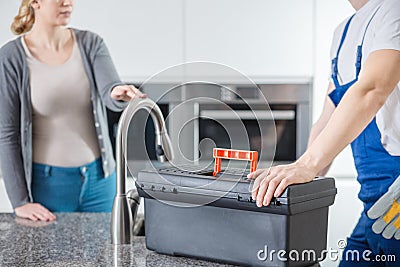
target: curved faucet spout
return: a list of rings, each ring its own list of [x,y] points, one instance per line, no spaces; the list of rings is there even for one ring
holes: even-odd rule
[[[122,114],[119,121],[116,142],[116,170],[117,190],[113,206],[111,226],[111,238],[113,244],[129,244],[131,240],[131,230],[134,218],[132,218],[132,213],[127,202],[125,182],[126,176],[126,162],[125,158],[126,152],[127,135],[130,123],[137,111],[143,109],[147,110],[150,114],[154,124],[156,139],[156,149],[157,159],[162,162],[173,160],[173,152],[171,142],[167,132],[164,119],[161,111],[157,104],[150,99],[146,98],[147,99],[136,99],[132,100]]]
[[[156,149],[157,159],[162,162],[172,160],[173,154],[172,146],[167,132],[163,115],[160,109],[156,103],[150,99],[147,98],[143,99],[133,99],[122,114],[119,122],[116,140],[116,157],[117,179],[117,194],[125,194],[126,160],[125,161],[127,137],[129,126],[132,119],[137,112],[142,109],[146,110],[149,112],[154,124],[156,139]]]

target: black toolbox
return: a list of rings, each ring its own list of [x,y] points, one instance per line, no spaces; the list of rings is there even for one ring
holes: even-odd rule
[[[336,193],[334,179],[319,177],[308,183],[289,186],[280,197],[276,198],[268,207],[258,208],[251,198],[251,184],[245,173],[235,170],[223,170],[219,177],[213,177],[211,169],[199,170],[184,165],[184,167],[166,167],[155,170],[144,170],[139,172],[136,184],[140,196],[145,198],[145,231],[147,248],[163,254],[186,256],[215,261],[252,266],[309,266],[324,259],[327,240],[328,207],[333,204]]]

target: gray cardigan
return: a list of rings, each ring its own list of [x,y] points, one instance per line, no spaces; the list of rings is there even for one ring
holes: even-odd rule
[[[32,162],[32,110],[31,106],[29,72],[26,57],[20,37],[3,45],[0,51],[0,166],[4,179],[7,193],[13,207],[18,207],[32,201],[31,186]],[[91,32],[73,29],[81,54],[84,67],[90,83],[91,91],[91,98],[96,131],[101,152],[103,169],[106,177],[115,170],[115,162],[109,137],[105,106],[114,111],[120,111],[127,106],[127,102],[116,101],[109,96],[113,87],[121,83],[103,39],[97,35]]]

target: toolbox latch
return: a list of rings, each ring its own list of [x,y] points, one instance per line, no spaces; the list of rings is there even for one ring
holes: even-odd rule
[[[238,194],[237,199],[239,200],[237,201],[246,202],[254,202],[250,194]]]

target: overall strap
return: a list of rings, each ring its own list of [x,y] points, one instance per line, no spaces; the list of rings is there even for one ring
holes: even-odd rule
[[[346,24],[340,41],[339,46],[337,51],[336,56],[333,60],[332,58],[332,77],[335,84],[336,88],[340,86],[337,78],[338,72],[338,60],[339,54],[346,37],[350,24],[355,14],[353,14],[349,19]]]
[[[336,54],[336,58],[338,57],[343,44],[347,35],[348,30],[351,22],[355,15],[354,13],[349,19],[345,26],[342,36],[338,49]]]
[[[379,6],[374,12],[367,24],[367,25],[364,32],[361,44],[357,47],[357,57],[355,67],[356,65],[356,78],[358,78],[361,69],[362,55],[362,51],[363,45],[367,31],[370,25],[370,24],[378,11],[379,10],[381,6]]]

